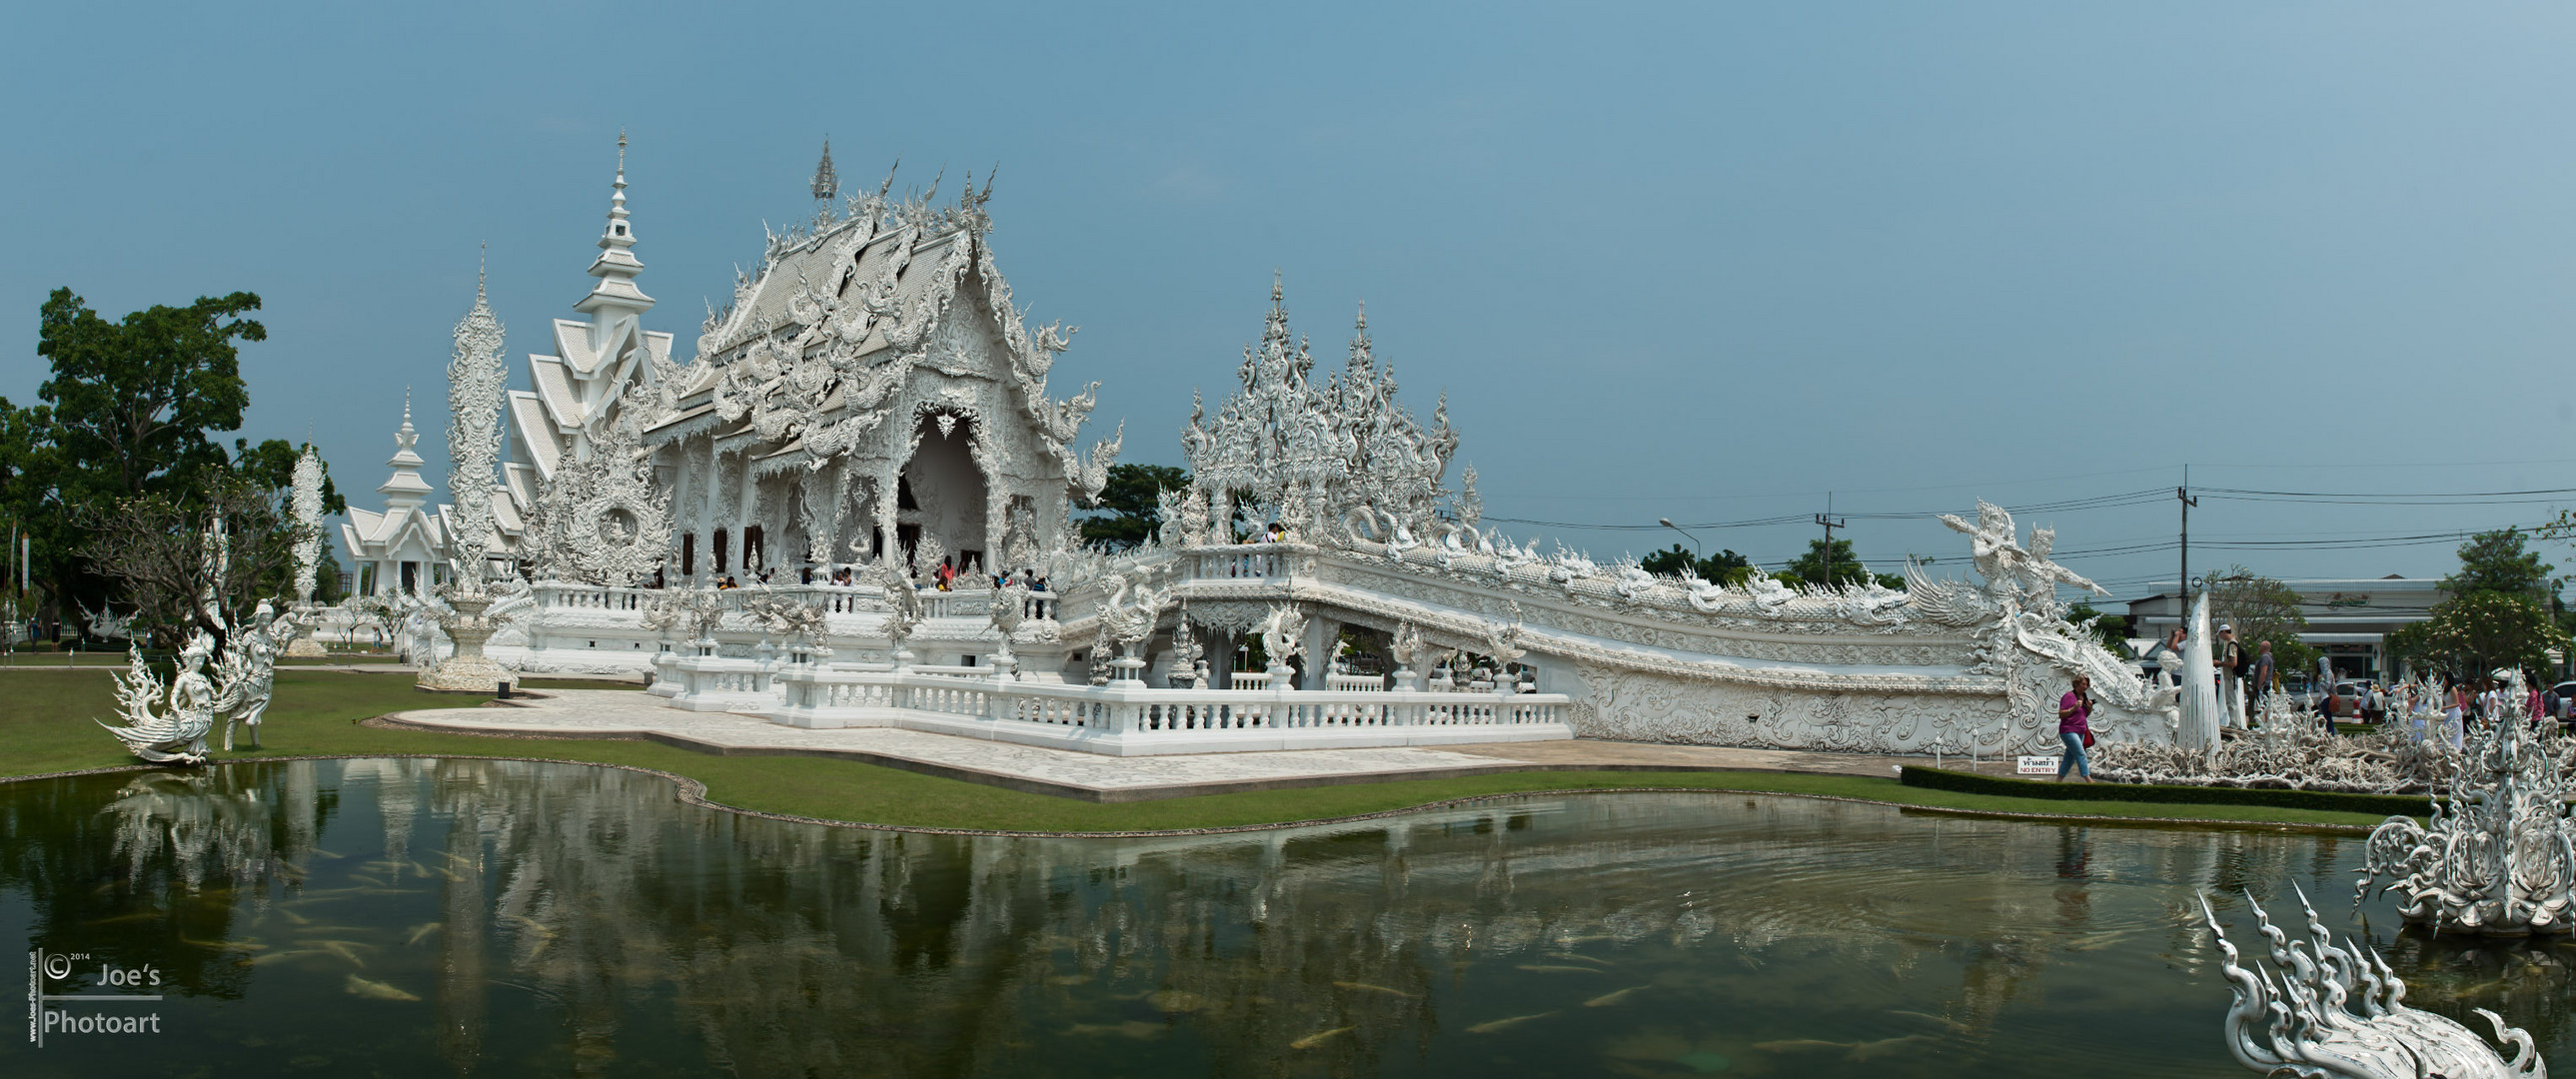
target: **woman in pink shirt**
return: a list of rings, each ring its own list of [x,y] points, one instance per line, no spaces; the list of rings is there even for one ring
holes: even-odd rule
[[[2089,678],[2078,674],[2073,680],[2071,690],[2062,696],[2058,711],[2060,734],[2063,751],[2058,781],[2064,782],[2070,770],[2077,771],[2085,782],[2090,783],[2089,760],[2084,749],[2091,740],[2088,717],[2093,704],[2089,696]]]

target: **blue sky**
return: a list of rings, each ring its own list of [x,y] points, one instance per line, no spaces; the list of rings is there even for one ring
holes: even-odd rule
[[[1024,307],[1084,327],[1053,377],[1059,395],[1102,380],[1097,433],[1128,420],[1128,460],[1174,462],[1192,388],[1222,396],[1281,270],[1295,327],[1337,360],[1358,302],[1420,413],[1444,387],[1494,516],[1586,524],[1716,523],[1815,513],[1959,510],[1976,495],[2027,507],[2194,483],[2263,491],[2518,491],[2576,487],[2576,396],[2563,377],[2576,335],[2576,145],[2568,138],[2576,11],[2543,5],[2233,4],[746,6],[623,4],[99,8],[64,4],[12,12],[0,96],[14,167],[0,171],[0,334],[20,344],[0,369],[0,395],[33,399],[37,305],[67,284],[107,314],[245,288],[263,295],[270,340],[247,349],[252,437],[314,437],[361,505],[371,504],[407,384],[435,436],[451,325],[471,300],[479,241],[515,359],[584,291],[621,124],[631,133],[630,198],[656,327],[687,341],[772,223],[811,213],[805,184],[826,132],[847,187],[875,181],[900,154],[899,187],[998,168],[995,247]],[[2450,544],[2212,551],[2210,543],[2413,536],[2543,519],[2574,500],[2547,494],[2516,502],[2365,506],[2212,499],[2194,513],[2195,567],[2238,561],[2286,577],[2444,573]],[[2174,571],[2172,501],[2044,512],[2076,566],[2135,595]],[[1910,552],[1955,558],[1963,545],[1929,520],[1860,517],[1849,534],[1882,570]],[[1778,562],[1817,531],[1787,525],[1700,530],[1704,541]],[[1515,526],[1606,555],[1662,547],[1678,535]]]

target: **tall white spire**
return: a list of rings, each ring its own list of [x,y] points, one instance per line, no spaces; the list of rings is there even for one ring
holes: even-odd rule
[[[643,268],[630,250],[635,241],[626,204],[625,152],[628,141],[622,128],[618,140],[618,158],[610,210],[598,244],[601,252],[589,269],[589,274],[600,279],[592,292],[576,305],[576,309],[600,317],[603,310],[610,314],[639,314],[653,305],[653,299],[641,292],[633,280]]]
[[[389,512],[421,505],[433,490],[418,473],[418,468],[425,463],[415,450],[419,435],[412,421],[410,391],[407,386],[402,422],[396,434],[397,452],[386,462],[394,471],[376,490],[385,495]]]

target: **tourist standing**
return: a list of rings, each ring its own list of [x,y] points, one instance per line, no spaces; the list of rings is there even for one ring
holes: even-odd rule
[[[2239,644],[2233,636],[2232,625],[2222,625],[2219,630],[2213,658],[2220,678],[2219,695],[2227,715],[2227,725],[2242,729],[2246,726],[2244,676],[2246,672],[2246,660]]]
[[[2343,705],[2338,686],[2329,682],[2325,695],[2319,703],[2319,710],[2323,716],[2327,733],[2332,736],[2337,733],[2336,722]]]
[[[2093,703],[2089,695],[2089,678],[2079,675],[2073,679],[2070,691],[2062,696],[2059,709],[2060,735],[2063,752],[2057,781],[2064,782],[2070,770],[2077,772],[2085,783],[2091,783],[2089,763],[2085,750],[2094,740],[2089,728],[2089,716]]]
[[[2259,644],[2259,651],[2253,663],[2253,675],[2250,680],[2249,699],[2257,700],[2272,691],[2273,683],[2277,675],[2276,662],[2272,653],[2273,646],[2271,641],[2264,641]]]

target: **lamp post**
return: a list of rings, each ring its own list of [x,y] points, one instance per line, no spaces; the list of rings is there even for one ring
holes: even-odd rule
[[[1697,562],[1704,559],[1702,552],[1702,545],[1695,535],[1677,525],[1668,518],[1659,518],[1659,525],[1678,531],[1692,542],[1695,561],[1692,569],[1697,570]]]

